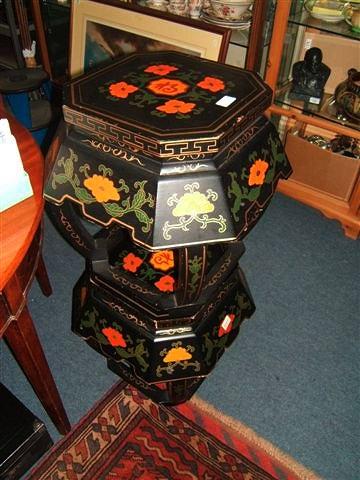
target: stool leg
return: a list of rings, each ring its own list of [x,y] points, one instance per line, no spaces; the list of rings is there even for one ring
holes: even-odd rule
[[[65,435],[70,429],[70,424],[48,364],[27,306],[25,306],[22,311],[17,320],[12,321],[5,332],[4,337],[8,344],[15,358],[27,377],[44,408],[60,433]]]
[[[35,275],[41,289],[42,293],[46,296],[50,296],[52,293],[52,288],[50,282],[42,255],[40,254],[38,261],[38,264],[37,269]]]

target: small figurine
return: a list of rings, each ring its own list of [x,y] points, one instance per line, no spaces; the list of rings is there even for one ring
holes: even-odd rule
[[[37,65],[35,57],[36,49],[36,43],[37,42],[33,41],[30,49],[23,49],[22,52],[23,56],[25,60],[26,67],[31,68],[35,68]]]
[[[293,66],[292,73],[293,78],[292,85],[290,92],[290,98],[299,99],[307,101],[310,103],[319,104],[322,98],[324,91],[324,87],[328,79],[331,72],[330,68],[322,62],[322,52],[318,47],[313,47],[306,51],[303,61],[296,62]]]

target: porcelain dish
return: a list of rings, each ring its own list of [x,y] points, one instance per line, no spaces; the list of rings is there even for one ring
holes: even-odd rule
[[[236,21],[240,20],[242,16],[249,8],[253,3],[253,1],[247,0],[210,0],[211,9],[214,16],[223,20],[230,21]]]
[[[304,4],[305,8],[312,17],[316,19],[324,21],[330,23],[337,23],[343,21],[345,18],[345,12],[349,5],[350,4],[339,1],[333,0],[306,0]]]

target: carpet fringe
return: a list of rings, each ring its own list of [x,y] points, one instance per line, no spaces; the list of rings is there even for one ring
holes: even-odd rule
[[[212,405],[195,395],[191,398],[190,402],[197,407],[211,416],[218,421],[220,421],[236,433],[238,433],[248,441],[262,449],[270,456],[286,467],[290,471],[298,476],[300,480],[324,480],[316,474],[299,463],[289,455],[285,453],[275,446],[269,441],[261,437],[253,430],[238,420],[224,414],[218,410]]]

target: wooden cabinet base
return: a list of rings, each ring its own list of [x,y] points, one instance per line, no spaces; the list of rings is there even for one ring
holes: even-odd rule
[[[349,204],[347,202],[331,197],[326,194],[290,179],[284,181],[280,180],[278,184],[277,191],[319,210],[328,218],[338,220],[342,226],[346,236],[353,239],[358,239],[360,232],[360,217],[351,211]]]

